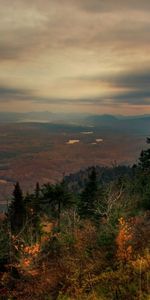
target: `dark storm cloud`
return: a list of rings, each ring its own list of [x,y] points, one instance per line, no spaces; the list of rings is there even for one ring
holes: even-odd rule
[[[135,89],[139,91],[141,90],[143,93],[149,91],[150,89],[150,69],[146,70],[139,70],[135,69],[135,70],[128,73],[122,74],[119,75],[111,79],[110,82],[114,85],[122,87],[130,88]]]
[[[77,99],[78,103],[81,104],[94,105],[98,105],[109,106],[113,104],[120,104],[137,105],[141,105],[139,106],[146,105],[150,105],[150,91],[146,93],[145,94],[144,96],[142,92],[141,94],[135,92],[131,93],[123,93],[112,95],[105,96],[93,97],[82,99]]]
[[[14,88],[6,86],[2,86],[1,84],[0,89],[0,102],[8,101],[6,102],[8,102],[16,100],[31,100],[32,94],[31,96],[30,92],[24,89]]]
[[[79,79],[83,80],[97,82],[102,82],[107,83],[113,86],[120,87],[132,88],[145,90],[145,88],[146,88],[150,89],[150,69],[139,69],[135,68],[134,70],[129,70],[125,72],[120,72],[116,74],[106,75],[99,75],[91,77],[89,76],[82,77]]]
[[[105,100],[107,104],[107,100],[111,101],[115,103],[124,103],[132,105],[145,105],[150,104],[150,69],[141,70],[137,69],[135,69],[135,70],[122,73],[122,72],[118,73],[117,75],[113,74],[105,76],[96,76],[90,77],[80,78],[81,80],[89,82],[98,83],[101,85],[105,84],[114,89],[118,90],[116,93],[112,92],[107,92],[109,93],[105,96],[101,97],[97,97],[96,99],[89,99],[89,102],[93,103],[93,104],[105,102]]]
[[[128,0],[124,1],[118,0],[86,0],[80,1],[77,0],[78,5],[84,9],[85,10],[97,13],[102,12],[112,12],[118,10],[145,10],[150,9],[150,1],[148,0]]]
[[[121,104],[138,105],[150,105],[150,90],[146,91],[138,91],[126,92],[118,94],[112,96],[111,99],[114,103],[119,104],[119,103]]]

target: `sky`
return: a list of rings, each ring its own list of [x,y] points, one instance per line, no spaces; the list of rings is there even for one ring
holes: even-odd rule
[[[0,0],[0,111],[24,112],[33,111],[44,111],[72,113],[117,114],[133,115],[150,113],[150,0],[33,0]]]

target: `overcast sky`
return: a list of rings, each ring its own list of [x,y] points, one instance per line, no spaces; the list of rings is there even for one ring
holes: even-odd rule
[[[150,0],[25,0],[0,0],[0,111],[32,111],[73,112],[123,114],[135,114],[150,113]]]

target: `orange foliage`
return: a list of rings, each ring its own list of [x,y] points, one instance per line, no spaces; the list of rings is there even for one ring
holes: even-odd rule
[[[24,249],[24,253],[34,256],[38,254],[40,250],[40,244],[37,243],[31,246],[26,246]]]
[[[40,244],[37,243],[31,246],[25,246],[22,250],[22,257],[20,259],[20,266],[25,269],[30,267],[37,256],[39,254],[40,250]]]
[[[125,220],[122,216],[119,220],[119,231],[118,235],[116,239],[117,247],[117,257],[120,261],[125,262],[130,261],[132,257],[133,249],[131,244],[133,236],[132,230],[132,226],[127,222]]]

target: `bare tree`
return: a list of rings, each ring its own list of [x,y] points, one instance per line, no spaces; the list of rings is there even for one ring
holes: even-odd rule
[[[114,209],[114,207],[118,206],[118,208],[120,204],[120,200],[123,194],[124,190],[123,185],[118,189],[112,184],[113,185],[109,185],[106,192],[106,196],[104,197],[103,201],[98,201],[98,203],[97,207],[96,212],[99,216],[104,218],[108,221],[109,220],[112,213]]]

